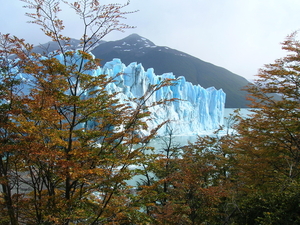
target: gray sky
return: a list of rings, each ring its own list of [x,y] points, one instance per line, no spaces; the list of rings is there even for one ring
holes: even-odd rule
[[[294,0],[181,0],[132,0],[126,10],[139,10],[139,12],[127,15],[126,24],[137,26],[137,28],[128,30],[124,33],[115,32],[105,37],[106,41],[122,39],[132,33],[136,33],[150,40],[160,46],[167,46],[185,52],[203,60],[225,68],[250,80],[264,64],[272,63],[276,59],[286,55],[280,44],[287,35],[300,28],[300,0]],[[17,0],[0,0],[0,18],[1,22],[0,33],[9,33],[24,38],[28,42],[34,44],[48,42],[37,25],[26,23],[29,18],[24,16],[26,10],[21,7],[25,4]],[[64,16],[68,30],[68,35],[75,38],[79,38],[79,22],[69,10]],[[105,0],[106,3],[124,3],[126,0]]]

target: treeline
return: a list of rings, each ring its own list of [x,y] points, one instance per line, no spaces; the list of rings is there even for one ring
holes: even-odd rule
[[[63,35],[64,25],[58,16],[61,9],[57,0],[23,0],[34,13],[28,14],[47,36],[58,43],[59,51],[42,55],[32,52],[33,46],[18,38],[7,34],[2,34],[0,40],[0,224],[211,224],[300,224],[299,171],[300,148],[299,99],[300,46],[295,33],[289,36],[282,46],[290,54],[259,71],[257,82],[247,88],[253,114],[246,118],[241,117],[237,112],[228,119],[226,128],[221,126],[223,135],[216,135],[208,137],[199,137],[196,143],[182,147],[176,146],[170,130],[170,136],[163,139],[165,144],[160,150],[148,146],[149,141],[155,137],[156,131],[168,121],[155,128],[146,136],[141,136],[139,131],[147,129],[147,120],[151,119],[147,99],[164,85],[172,85],[172,79],[151,87],[140,99],[131,99],[131,104],[120,104],[115,93],[107,94],[106,87],[114,82],[113,78],[108,78],[104,75],[94,76],[92,72],[100,65],[99,60],[92,57],[88,52],[107,34],[116,30],[121,31],[131,27],[119,21],[131,12],[122,11],[129,3],[124,5],[114,4],[102,5],[96,0],[82,0],[68,4],[81,19],[83,33],[80,49],[67,50],[69,38]],[[138,181],[136,186],[130,186],[128,181],[134,179]],[[234,128],[224,133],[228,127]],[[157,102],[162,105],[168,102]]]

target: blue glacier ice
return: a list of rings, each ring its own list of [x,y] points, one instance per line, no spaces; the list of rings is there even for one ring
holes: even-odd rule
[[[180,76],[175,80],[175,85],[163,87],[157,91],[147,100],[146,105],[150,105],[154,102],[176,98],[177,100],[168,102],[162,105],[157,105],[149,108],[152,120],[147,120],[149,129],[142,131],[145,135],[152,129],[165,121],[170,120],[156,134],[160,136],[169,135],[172,131],[172,135],[189,136],[200,134],[209,134],[223,124],[223,116],[224,112],[226,95],[221,88],[218,90],[213,87],[208,88],[204,88],[199,85],[195,85],[186,81],[184,77]],[[127,66],[122,63],[120,59],[114,59],[110,62],[107,62],[102,68],[100,67],[96,70],[89,72],[95,76],[102,74],[106,74],[115,80],[107,86],[107,91],[110,93],[118,92],[117,97],[121,103],[127,103],[133,98],[139,98],[145,94],[151,85],[159,85],[163,79],[176,79],[172,73],[167,73],[160,75],[155,75],[153,67],[145,70],[142,65],[134,62]],[[27,74],[20,74],[20,77],[24,80],[30,81],[33,78]],[[62,55],[56,55],[55,57],[61,61],[63,61]],[[131,101],[133,107],[137,106],[135,102]],[[23,88],[25,93],[30,90]]]
[[[180,100],[171,101],[163,105],[154,106],[150,108],[152,120],[147,122],[150,129],[155,127],[166,120],[171,120],[166,124],[157,132],[160,137],[169,134],[185,136],[199,134],[210,133],[214,130],[219,128],[223,123],[223,116],[224,112],[226,95],[222,89],[218,90],[213,87],[208,88],[204,88],[199,85],[194,85],[181,76],[177,78],[175,85],[163,87],[150,97],[146,103],[148,105],[157,101],[175,98]],[[142,65],[134,62],[126,66],[122,63],[120,59],[115,59],[105,64],[97,73],[102,73],[114,78],[115,82],[110,84],[107,88],[109,93],[115,92],[119,92],[118,97],[122,103],[131,98],[138,98],[144,95],[147,91],[150,85],[156,85],[165,79],[176,79],[172,73],[167,73],[160,75],[156,75],[153,68],[145,70]]]

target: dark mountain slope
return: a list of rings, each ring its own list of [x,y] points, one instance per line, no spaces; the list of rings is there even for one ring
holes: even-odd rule
[[[136,34],[133,34],[121,40],[108,42],[103,43],[94,49],[92,52],[96,57],[102,59],[102,64],[112,60],[114,58],[120,58],[123,63],[127,65],[132,62],[142,63],[144,68],[154,68],[155,73],[159,75],[170,72],[177,76],[185,76],[186,80],[191,82],[194,84],[199,84],[205,88],[213,86],[217,88],[217,89],[222,88],[226,94],[226,108],[243,108],[248,104],[245,98],[247,92],[240,90],[249,83],[246,79],[225,69],[203,61],[197,58],[182,52],[166,47],[155,46],[154,43]]]
[[[55,51],[59,49],[59,46],[57,42],[49,41],[49,42],[35,46],[33,49],[34,52],[37,53],[44,55],[46,55],[51,52]],[[76,39],[71,39],[68,41],[62,41],[62,44],[65,50],[74,50],[79,48],[81,44],[81,41]],[[100,41],[99,44],[101,44],[105,42],[106,41]]]

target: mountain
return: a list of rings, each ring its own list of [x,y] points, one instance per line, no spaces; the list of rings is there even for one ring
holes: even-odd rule
[[[57,42],[50,41],[44,44],[40,44],[36,46],[34,46],[33,51],[40,54],[46,55],[51,52],[53,52],[59,49],[59,46]],[[63,41],[62,44],[65,50],[74,50],[79,48],[81,44],[81,42],[80,40],[71,38],[69,41]],[[101,40],[99,43],[100,44],[104,43],[106,42]]]
[[[92,50],[92,53],[98,58],[102,59],[101,65],[103,65],[115,58],[121,59],[124,64],[127,65],[133,62],[141,63],[144,68],[154,68],[154,72],[157,74],[161,74],[171,72],[177,77],[180,76],[184,76],[186,80],[195,85],[199,84],[205,88],[212,87],[212,86],[219,90],[221,87],[226,94],[226,108],[242,108],[247,107],[246,92],[241,90],[244,87],[249,83],[246,79],[223,68],[201,60],[186,53],[167,47],[161,46],[157,46],[149,40],[136,34],[133,34],[123,39],[115,41],[104,42]]]

